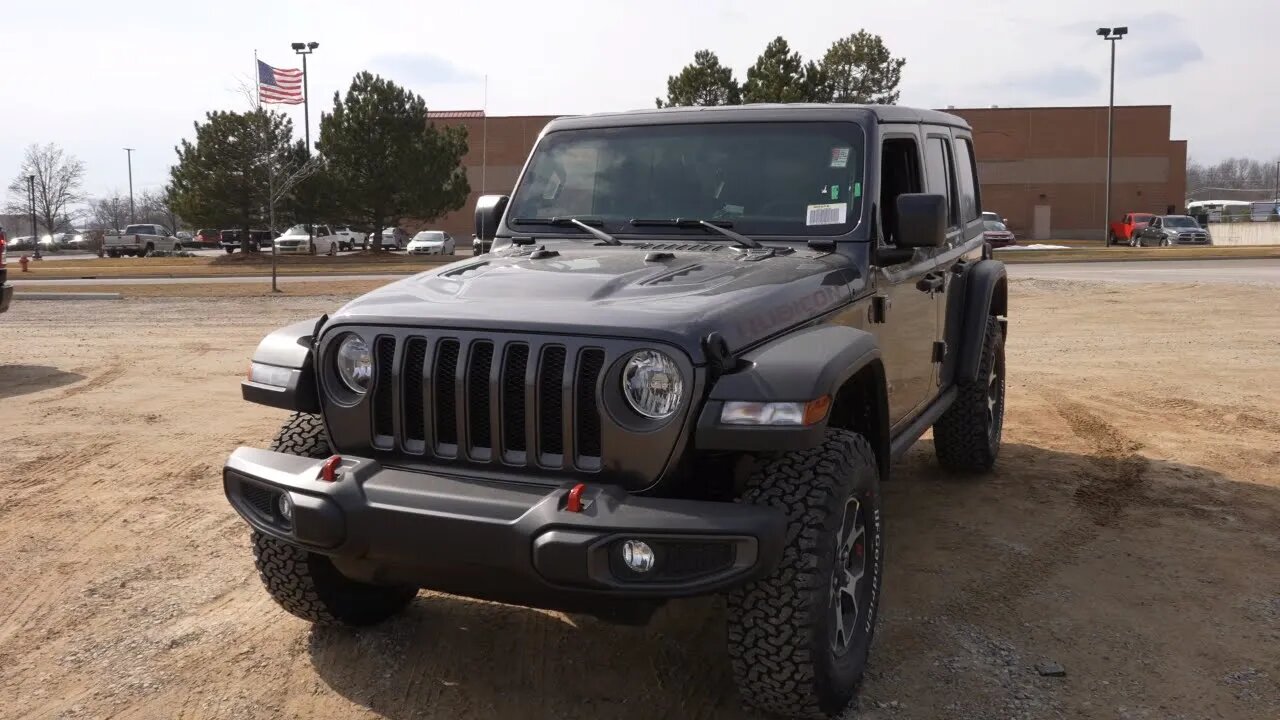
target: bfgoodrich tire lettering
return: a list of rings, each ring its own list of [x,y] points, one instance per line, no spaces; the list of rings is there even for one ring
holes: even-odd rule
[[[780,508],[788,517],[787,542],[779,567],[769,576],[732,592],[728,598],[728,648],[734,677],[744,700],[763,710],[797,718],[837,717],[852,701],[863,674],[876,625],[884,558],[878,467],[872,447],[861,435],[841,430],[829,430],[822,444],[809,450],[791,452],[761,461],[749,481],[742,501]],[[858,601],[855,613],[833,601],[833,582],[849,577],[840,547],[852,548],[860,573],[855,593]],[[848,508],[855,506],[865,520],[862,535],[844,535]],[[835,612],[842,607],[848,630],[843,642],[833,642],[838,638]]]
[[[995,317],[989,317],[985,329],[983,349],[977,376],[974,380],[959,384],[956,400],[933,426],[935,449],[939,463],[947,469],[964,472],[979,472],[989,470],[994,464],[998,454],[1002,435],[1005,387],[1005,358],[1003,334],[999,323]]]
[[[287,611],[303,619],[317,624],[358,626],[378,623],[400,611],[416,596],[417,588],[408,586],[380,586],[354,581],[343,576],[326,556],[311,552],[282,540],[254,531],[252,541],[255,563],[262,581],[272,598]],[[280,430],[271,446],[272,450],[308,457],[321,458],[331,454],[319,415],[295,412]]]

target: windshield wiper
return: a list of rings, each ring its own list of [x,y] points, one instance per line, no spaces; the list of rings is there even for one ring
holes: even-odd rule
[[[616,246],[622,244],[616,238],[592,225],[602,225],[603,221],[591,219],[584,220],[576,217],[555,217],[551,218],[515,218],[511,222],[517,224],[559,226],[577,226],[607,244]]]
[[[674,218],[676,219],[634,219],[630,221],[631,225],[639,227],[648,226],[661,226],[683,228],[703,228],[720,234],[734,241],[738,246],[753,249],[758,249],[765,247],[754,239],[728,229],[733,224],[729,221],[710,222],[706,220],[696,219]]]

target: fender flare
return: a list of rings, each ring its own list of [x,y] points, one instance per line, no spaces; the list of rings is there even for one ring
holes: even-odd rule
[[[784,451],[813,448],[823,440],[828,418],[809,426],[768,426],[723,425],[720,420],[725,401],[785,402],[806,402],[828,395],[833,399],[844,382],[865,367],[881,358],[876,336],[863,330],[845,326],[827,325],[806,329],[772,342],[741,357],[738,362],[739,370],[721,376],[716,380],[700,413],[695,434],[695,448],[705,450]]]
[[[288,380],[284,386],[263,384],[246,379],[241,385],[243,399],[250,402],[298,412],[320,413],[319,394],[312,349],[313,341],[328,316],[322,316],[288,325],[268,334],[259,344],[252,358],[253,363],[289,369]]]
[[[1000,316],[1002,329],[1007,330],[1008,294],[1007,272],[1004,263],[996,260],[986,259],[973,264],[953,284],[953,292],[949,294],[947,313],[947,340],[949,348],[955,348],[955,352],[948,352],[943,371],[944,383],[962,383],[975,379],[980,364],[987,319],[991,315]]]

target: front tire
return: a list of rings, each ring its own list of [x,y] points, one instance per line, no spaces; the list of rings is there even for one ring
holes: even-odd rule
[[[728,597],[728,649],[735,681],[744,700],[760,709],[789,717],[822,718],[839,716],[854,698],[864,672],[876,625],[884,559],[878,466],[872,446],[860,434],[829,429],[821,446],[783,454],[761,462],[749,480],[742,501],[781,509],[788,517],[787,542],[780,565],[770,575],[731,592]]]
[[[999,322],[994,316],[988,317],[983,340],[983,348],[976,379],[958,384],[956,400],[933,426],[935,451],[940,464],[946,469],[961,472],[984,472],[992,468],[998,455],[1002,434],[1005,392],[1005,357],[1003,331]]]
[[[300,618],[319,625],[365,626],[378,623],[396,614],[411,602],[417,593],[417,587],[398,585],[375,585],[352,580],[342,575],[330,558],[254,530],[252,534],[253,554],[260,577],[269,594],[283,609]],[[326,458],[331,452],[320,416],[306,413],[294,413],[278,433],[270,446],[272,450],[312,458]]]

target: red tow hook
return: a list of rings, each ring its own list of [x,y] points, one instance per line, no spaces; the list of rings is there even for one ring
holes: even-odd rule
[[[568,512],[579,513],[583,511],[582,495],[586,488],[585,483],[578,483],[569,491],[566,502],[565,509]]]
[[[336,473],[342,462],[341,456],[337,455],[333,455],[327,459],[321,467],[319,479],[328,482],[334,482],[336,479]]]

